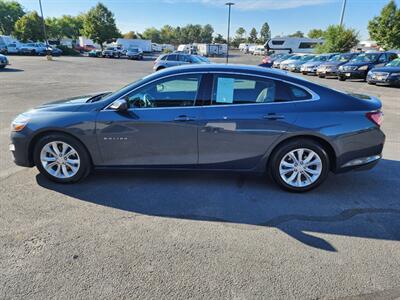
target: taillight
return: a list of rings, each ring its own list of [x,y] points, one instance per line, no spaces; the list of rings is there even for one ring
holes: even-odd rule
[[[383,121],[383,112],[379,111],[372,111],[374,112],[370,112],[366,113],[367,118],[377,125],[380,127]]]

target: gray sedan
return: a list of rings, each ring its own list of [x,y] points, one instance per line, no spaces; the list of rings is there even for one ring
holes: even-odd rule
[[[188,64],[206,64],[210,62],[206,59],[199,58],[199,57],[200,56],[181,53],[172,53],[170,54],[165,54],[161,55],[155,60],[153,68],[154,71],[158,71],[166,68],[176,66]]]
[[[381,159],[385,136],[380,128],[382,120],[381,102],[373,97],[342,93],[304,80],[280,71],[258,67],[212,64],[197,64],[167,69],[154,73],[115,92],[49,103],[20,115],[12,123],[11,142],[10,147],[17,165],[28,167],[36,166],[43,175],[51,180],[62,183],[76,182],[87,176],[92,169],[148,169],[215,170],[268,173],[280,187],[290,191],[303,192],[315,188],[327,178],[329,172],[338,173],[355,169],[370,169]]]

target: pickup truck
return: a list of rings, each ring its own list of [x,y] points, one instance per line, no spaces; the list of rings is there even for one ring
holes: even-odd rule
[[[119,58],[124,55],[124,50],[123,52],[122,48],[116,47],[107,47],[102,53],[102,57],[117,58]]]

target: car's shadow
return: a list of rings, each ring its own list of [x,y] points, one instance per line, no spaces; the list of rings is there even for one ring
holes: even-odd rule
[[[7,67],[5,68],[0,69],[0,72],[4,73],[11,72],[21,72],[25,70],[15,68],[11,68]]]
[[[388,240],[400,240],[400,161],[382,160],[374,170],[366,172],[355,172],[329,177],[325,183],[316,190],[303,194],[295,194],[282,191],[262,176],[235,174],[154,171],[150,172],[118,173],[96,173],[81,183],[70,185],[57,184],[49,181],[40,175],[36,175],[38,184],[45,188],[85,201],[118,209],[147,215],[194,220],[221,222],[226,225],[239,224],[250,224],[254,230],[265,226],[278,228],[297,240],[309,246],[330,251],[336,251],[335,246],[317,235],[326,234]]]

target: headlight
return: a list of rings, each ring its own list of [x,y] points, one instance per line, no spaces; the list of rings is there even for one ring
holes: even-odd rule
[[[392,73],[391,76],[400,76],[400,73]]]
[[[368,69],[368,65],[366,65],[358,67],[358,70],[367,70]]]
[[[17,119],[16,117],[11,124],[11,131],[18,132],[24,129],[28,123],[29,122],[29,118],[26,116],[22,114],[18,116],[17,115]]]
[[[337,68],[341,71],[344,69],[343,66],[339,66],[341,67]]]

